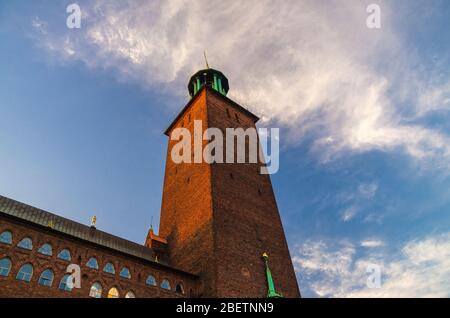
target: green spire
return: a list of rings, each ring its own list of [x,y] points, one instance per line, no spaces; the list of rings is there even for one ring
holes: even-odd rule
[[[264,258],[266,269],[266,275],[268,286],[268,290],[267,297],[270,298],[279,298],[283,297],[283,296],[277,293],[275,287],[275,286],[271,272],[269,268],[268,261],[269,256],[268,255],[267,253],[263,253],[262,256]]]

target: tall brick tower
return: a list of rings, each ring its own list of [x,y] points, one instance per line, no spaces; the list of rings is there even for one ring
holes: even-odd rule
[[[169,139],[163,192],[159,235],[167,239],[170,263],[182,269],[199,275],[202,283],[200,297],[262,297],[282,295],[284,297],[299,297],[300,293],[298,287],[269,175],[260,174],[260,163],[205,163],[175,163],[171,157],[172,147],[180,141]],[[228,79],[220,72],[209,68],[193,74],[188,85],[191,99],[164,133],[170,137],[175,128],[183,127],[189,129],[194,136],[194,120],[202,120],[202,130],[212,127],[218,128],[225,132],[226,128],[254,128],[259,118],[227,97],[228,87]],[[204,146],[210,141],[202,141]]]

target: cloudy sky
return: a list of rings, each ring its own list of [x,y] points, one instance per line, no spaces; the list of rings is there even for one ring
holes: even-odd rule
[[[280,170],[272,179],[301,290],[305,297],[435,296],[450,297],[450,3],[444,0],[340,1],[249,1],[77,1],[82,11],[81,29],[68,29],[66,7],[74,1],[0,1],[0,194],[7,196],[85,223],[95,214],[101,229],[137,242],[143,242],[151,220],[158,225],[166,143],[163,131],[188,99],[186,84],[190,75],[204,66],[202,50],[207,50],[211,66],[224,71],[230,82],[229,96],[261,117],[260,127],[280,127]],[[381,9],[381,29],[369,29],[366,24],[368,4],[377,3]],[[380,266],[381,288],[368,288],[371,265]]]

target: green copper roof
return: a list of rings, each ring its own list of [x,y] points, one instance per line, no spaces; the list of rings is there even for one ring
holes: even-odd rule
[[[266,267],[266,275],[268,286],[267,298],[279,298],[283,297],[282,295],[277,293],[275,287],[274,281],[268,264],[268,257],[267,253],[264,253],[262,256],[264,259]]]
[[[190,96],[194,97],[200,90],[205,85],[222,94],[226,96],[229,90],[228,80],[223,73],[219,71],[214,69],[209,68],[207,69],[201,70],[194,74],[190,79],[188,84],[188,88]]]

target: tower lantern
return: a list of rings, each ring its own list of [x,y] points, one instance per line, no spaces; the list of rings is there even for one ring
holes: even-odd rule
[[[223,73],[217,70],[211,68],[207,68],[199,71],[192,76],[189,81],[188,86],[189,93],[192,99],[200,90],[205,85],[211,88],[225,96],[228,94],[229,88],[228,80]]]

